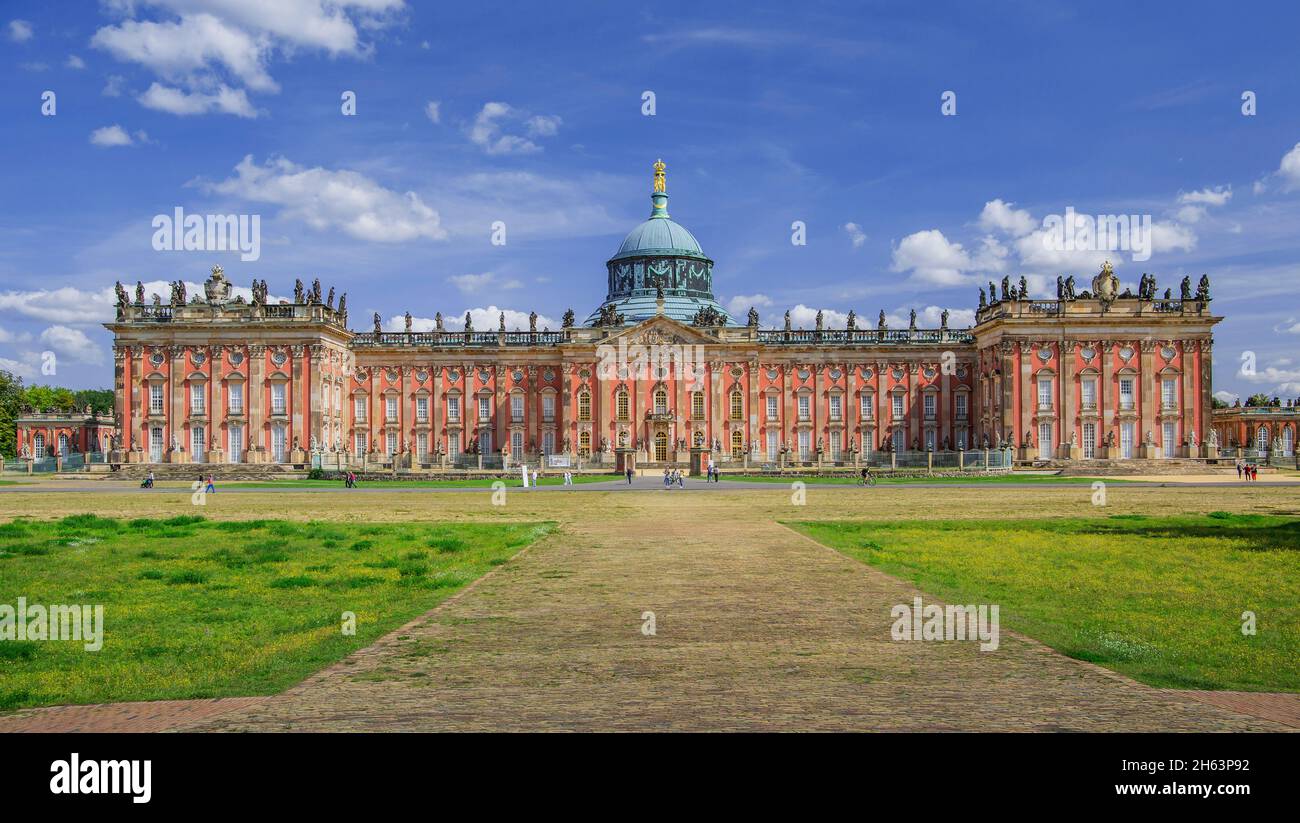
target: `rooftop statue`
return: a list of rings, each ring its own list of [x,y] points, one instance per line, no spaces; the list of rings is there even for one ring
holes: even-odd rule
[[[659,193],[666,192],[666,181],[665,174],[666,166],[660,158],[654,165],[654,184],[653,188],[654,192]]]

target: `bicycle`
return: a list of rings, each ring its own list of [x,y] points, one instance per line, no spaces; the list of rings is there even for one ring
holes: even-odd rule
[[[857,485],[860,487],[874,487],[877,481],[875,476],[868,473],[867,475],[858,477]]]

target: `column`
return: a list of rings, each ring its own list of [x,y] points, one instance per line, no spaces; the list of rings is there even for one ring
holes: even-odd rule
[[[263,446],[263,389],[265,365],[265,357],[267,349],[266,345],[254,345],[249,347],[249,378],[246,385],[246,407],[248,423],[245,442],[245,448],[248,453],[247,462],[257,462],[261,456],[255,453],[257,449]]]
[[[1155,340],[1143,340],[1139,342],[1140,350],[1140,373],[1139,377],[1141,412],[1140,430],[1136,435],[1138,442],[1145,444],[1147,432],[1153,433],[1156,427],[1155,420],[1156,404],[1153,400],[1154,375],[1154,350],[1156,346]]]
[[[1060,379],[1059,439],[1062,444],[1072,443],[1075,430],[1075,383],[1076,340],[1062,339],[1059,349]],[[1077,458],[1081,456],[1071,451],[1070,458]]]

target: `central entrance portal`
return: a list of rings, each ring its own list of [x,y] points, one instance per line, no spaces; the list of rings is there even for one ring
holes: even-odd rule
[[[668,437],[665,432],[659,431],[654,436],[655,458],[656,462],[666,462],[668,459]]]

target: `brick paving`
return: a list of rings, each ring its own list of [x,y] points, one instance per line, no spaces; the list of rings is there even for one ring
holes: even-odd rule
[[[1275,731],[1294,728],[1294,695],[1239,695],[1228,703],[1222,695],[1152,689],[1099,667],[1066,658],[1032,640],[1003,632],[1000,650],[981,653],[975,643],[893,643],[889,608],[919,593],[911,587],[780,526],[778,519],[841,517],[969,517],[986,515],[992,490],[954,489],[927,495],[907,490],[808,490],[808,507],[794,510],[780,487],[772,490],[699,495],[675,491],[577,495],[562,503],[553,495],[512,493],[506,510],[491,507],[488,496],[430,494],[363,515],[370,519],[559,519],[562,527],[467,592],[278,696],[224,701],[174,701],[171,709],[114,706],[54,708],[0,719],[0,730],[94,728],[142,730],[277,731],[616,730]],[[1226,501],[1171,489],[1168,499],[1186,511],[1208,506],[1277,511],[1291,502],[1271,494]],[[1092,511],[1085,488],[1036,491],[1043,508],[1059,515]],[[1115,492],[1109,513],[1149,509],[1146,496]],[[374,502],[348,497],[324,517],[355,518]],[[266,516],[263,506],[241,498],[236,516]],[[274,495],[267,507],[283,507],[289,498],[310,507],[309,496]],[[657,635],[642,634],[642,613],[655,612]]]

